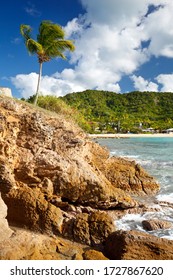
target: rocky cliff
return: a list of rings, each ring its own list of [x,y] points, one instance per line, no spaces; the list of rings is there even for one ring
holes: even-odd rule
[[[109,234],[115,230],[113,223],[109,217],[103,210],[116,209],[126,209],[138,206],[137,196],[144,196],[156,193],[159,187],[153,178],[140,166],[133,161],[129,161],[120,158],[110,157],[109,152],[92,141],[87,136],[73,121],[67,120],[64,116],[51,113],[34,107],[23,102],[15,101],[14,99],[0,96],[0,189],[1,195],[8,208],[8,213],[7,218],[10,224],[34,230],[55,234],[61,236],[65,236],[73,240],[93,246],[102,244]]]

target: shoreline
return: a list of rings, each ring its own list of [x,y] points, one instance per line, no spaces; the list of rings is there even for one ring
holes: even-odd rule
[[[165,138],[169,137],[169,138],[173,137],[173,133],[161,133],[145,134],[141,134],[143,133],[137,134],[132,134],[128,133],[130,134],[88,134],[89,138],[97,139],[98,138],[113,138],[117,139],[122,138],[139,138],[146,137],[150,138],[151,137],[156,137],[158,138],[163,137],[161,138],[165,137]]]

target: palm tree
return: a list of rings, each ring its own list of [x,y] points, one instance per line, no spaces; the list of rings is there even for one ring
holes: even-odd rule
[[[67,50],[74,51],[75,47],[72,41],[64,39],[65,35],[65,33],[61,26],[50,21],[42,21],[39,27],[39,33],[37,36],[37,40],[34,40],[31,36],[31,32],[32,30],[30,26],[22,24],[20,27],[20,31],[24,39],[25,44],[30,54],[36,54],[38,58],[39,66],[39,73],[37,86],[36,93],[34,101],[35,106],[37,103],[39,92],[40,82],[42,74],[42,66],[44,62],[47,62],[54,58],[59,57],[63,58],[61,59],[66,59],[65,55],[62,53]]]

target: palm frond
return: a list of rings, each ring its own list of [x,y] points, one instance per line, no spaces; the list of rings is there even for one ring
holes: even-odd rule
[[[50,45],[45,49],[45,53],[51,58],[58,57],[60,57],[64,59],[66,58],[64,54],[62,53],[65,52],[67,50],[74,51],[75,48],[72,42],[68,40],[56,40],[52,41]]]
[[[23,37],[25,41],[25,42],[29,39],[31,38],[31,32],[32,30],[30,26],[28,25],[21,24],[20,27],[20,32]]]
[[[55,24],[50,21],[42,21],[39,28],[39,33],[37,37],[38,42],[44,45],[46,45],[50,42],[57,39],[63,39],[65,34],[62,28],[57,24]]]
[[[31,54],[38,53],[36,54],[44,52],[42,45],[33,39],[32,40],[31,38],[27,40],[26,45],[28,50]]]

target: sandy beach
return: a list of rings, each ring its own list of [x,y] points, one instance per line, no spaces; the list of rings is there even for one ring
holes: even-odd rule
[[[132,138],[148,137],[173,137],[173,133],[161,133],[145,134],[132,134],[128,133],[130,134],[89,134],[90,139],[91,138],[95,138],[93,139],[98,138],[130,138],[134,137]]]

